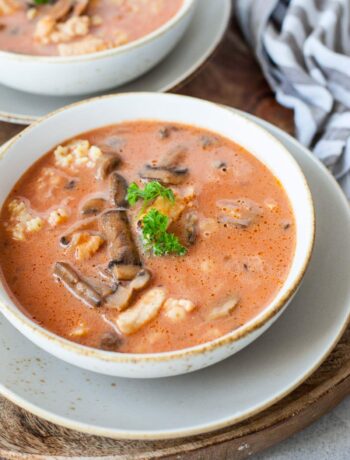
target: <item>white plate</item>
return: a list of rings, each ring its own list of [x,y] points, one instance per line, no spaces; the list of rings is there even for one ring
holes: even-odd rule
[[[138,79],[132,82],[102,94],[141,91],[165,92],[177,86],[195,72],[208,58],[218,46],[227,28],[231,14],[231,0],[200,0],[189,28],[180,42],[176,47],[161,63],[149,72]],[[66,97],[41,96],[18,91],[0,84],[0,120],[21,124],[29,124],[39,117],[43,116],[61,107],[86,98],[88,96]]]
[[[337,342],[346,326],[350,310],[350,286],[348,272],[350,264],[350,214],[348,204],[336,182],[320,163],[305,149],[290,137],[275,127],[259,120],[255,119],[281,140],[292,153],[304,171],[314,196],[317,220],[317,235],[313,257],[302,287],[286,312],[264,335],[238,354],[216,365],[194,373],[172,378],[152,380],[135,380],[116,378],[91,373],[66,364],[37,348],[12,327],[3,317],[0,321],[0,393],[20,406],[52,422],[85,432],[117,438],[156,439],[191,435],[223,427],[243,419],[271,405],[295,388],[317,368]]]

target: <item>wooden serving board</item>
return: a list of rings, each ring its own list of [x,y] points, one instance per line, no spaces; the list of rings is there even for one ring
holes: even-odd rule
[[[149,442],[139,441],[121,441],[86,435],[60,427],[40,419],[26,412],[0,397],[0,460],[73,459],[147,460],[152,459],[216,460],[227,459],[234,460],[243,459],[276,443],[307,426],[336,405],[350,392],[350,327],[325,362],[306,382],[288,396],[270,408],[247,420],[228,428],[216,432],[194,437],[174,440]],[[245,44],[233,20],[226,37],[213,58],[187,84],[173,91],[211,100],[238,108],[254,114],[280,127],[289,133],[293,133],[292,114],[277,104],[262,75],[250,51]],[[4,142],[23,128],[19,126],[0,123],[0,143]]]

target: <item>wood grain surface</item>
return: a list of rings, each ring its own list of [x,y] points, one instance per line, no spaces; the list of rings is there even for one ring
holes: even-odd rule
[[[226,459],[235,460],[243,459],[276,443],[307,426],[337,404],[349,393],[350,383],[350,330],[348,329],[335,349],[319,369],[303,384],[295,391],[278,403],[250,419],[220,431],[190,438],[155,442],[121,441],[86,435],[60,427],[40,419],[26,412],[0,397],[0,460],[73,459],[147,460],[151,459],[218,460]],[[177,92],[202,98],[229,105],[252,113],[268,121],[293,134],[292,114],[277,104],[262,75],[250,51],[245,44],[237,28],[236,22],[232,20],[228,33],[212,59],[188,82],[181,88],[176,88]],[[24,128],[15,125],[0,123],[0,144]]]

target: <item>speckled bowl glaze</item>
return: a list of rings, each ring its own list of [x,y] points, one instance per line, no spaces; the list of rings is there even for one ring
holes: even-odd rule
[[[125,45],[101,52],[69,57],[53,56],[36,56],[0,51],[0,83],[15,89],[37,94],[56,96],[65,96],[84,95],[117,87],[134,79],[145,73],[161,61],[175,46],[181,38],[189,25],[194,12],[197,0],[185,0],[176,15],[159,28],[147,35]]]
[[[280,181],[289,197],[296,219],[296,244],[295,253],[287,279],[273,300],[255,317],[244,325],[217,339],[198,346],[171,352],[148,354],[124,354],[93,349],[66,340],[44,329],[24,315],[10,299],[4,287],[0,285],[0,303],[2,312],[14,326],[33,342],[48,352],[70,363],[96,372],[123,377],[140,378],[164,377],[185,373],[209,366],[234,354],[249,344],[267,330],[282,313],[299,287],[311,256],[315,232],[314,211],[311,195],[304,176],[296,162],[283,145],[265,130],[243,116],[212,103],[188,97],[168,94],[148,93],[130,93],[97,98],[75,104],[53,113],[35,123],[15,137],[4,151],[0,164],[0,203],[4,202],[13,185],[26,170],[40,157],[62,141],[93,129],[121,122],[135,120],[156,120],[189,124],[213,131],[234,141],[242,146],[267,166]]]

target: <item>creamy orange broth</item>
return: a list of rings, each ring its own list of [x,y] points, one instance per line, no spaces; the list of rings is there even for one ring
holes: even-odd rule
[[[170,20],[178,11],[184,0],[90,0],[86,9],[80,15],[75,15],[70,11],[58,18],[49,30],[46,18],[53,14],[52,12],[55,2],[45,5],[36,6],[24,0],[1,0],[8,7],[2,11],[0,2],[0,50],[24,54],[37,55],[53,55],[84,54],[90,52],[99,51],[132,42],[154,31]],[[68,22],[73,16],[78,19],[75,24]],[[66,2],[70,0],[56,0],[56,2]],[[71,0],[73,6],[79,0]],[[78,48],[71,45],[82,44]],[[99,42],[95,43],[97,37]]]
[[[295,230],[293,214],[286,194],[281,185],[266,167],[241,147],[226,139],[193,127],[176,125],[168,137],[162,139],[158,132],[165,125],[155,122],[138,122],[111,126],[89,132],[79,136],[104,151],[113,149],[121,155],[123,162],[117,171],[130,182],[135,181],[141,186],[138,173],[145,163],[156,163],[163,153],[179,145],[188,148],[182,163],[190,170],[185,182],[171,189],[178,191],[193,187],[195,197],[181,218],[169,227],[188,249],[187,255],[158,257],[145,254],[135,225],[132,230],[144,264],[152,273],[151,283],[133,299],[132,304],[152,287],[160,286],[165,289],[167,297],[191,300],[196,307],[182,319],[174,320],[168,318],[163,307],[157,316],[134,334],[122,335],[116,351],[137,353],[169,351],[196,345],[230,332],[256,316],[275,296],[288,274],[295,247]],[[35,321],[56,334],[92,347],[101,347],[101,338],[105,333],[113,332],[118,312],[105,307],[89,308],[53,279],[52,271],[55,261],[68,261],[87,279],[93,283],[99,279],[97,268],[108,264],[107,245],[102,246],[92,258],[85,261],[76,261],[71,250],[60,247],[59,238],[79,219],[78,208],[89,193],[106,192],[108,181],[95,180],[95,168],[77,167],[75,171],[55,165],[54,154],[49,152],[30,168],[17,183],[3,206],[1,217],[0,262],[3,279],[16,304]],[[252,199],[260,208],[260,214],[252,224],[244,228],[218,223],[218,199]],[[40,215],[44,222],[41,230],[26,234],[24,241],[14,241],[9,228],[9,202],[24,197],[33,210],[34,215]],[[187,244],[183,228],[184,217],[189,210],[198,214],[197,238],[193,246]],[[240,300],[230,314],[218,319],[209,319],[211,311],[236,294]],[[52,228],[46,220],[50,210],[58,208],[63,205],[69,208],[70,215],[67,221]],[[54,188],[41,185],[46,168],[54,168],[65,175]],[[71,333],[82,323],[87,329],[80,337]],[[129,209],[129,215],[134,217],[139,211],[138,207]],[[65,188],[72,179],[77,185],[73,188]]]

